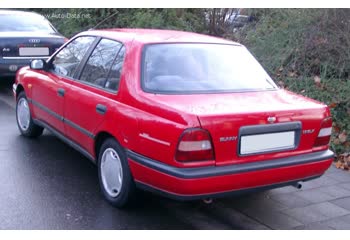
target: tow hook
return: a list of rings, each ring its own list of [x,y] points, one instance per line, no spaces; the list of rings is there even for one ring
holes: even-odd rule
[[[205,204],[209,204],[213,203],[213,199],[211,198],[205,198],[207,199],[203,199],[203,201]]]

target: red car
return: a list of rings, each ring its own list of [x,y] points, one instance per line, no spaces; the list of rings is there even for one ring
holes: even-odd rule
[[[77,35],[63,46],[49,60],[33,60],[30,67],[24,67],[18,72],[13,89],[17,104],[17,122],[21,134],[27,137],[37,137],[42,134],[44,127],[97,164],[101,189],[106,199],[115,206],[124,207],[135,195],[135,190],[139,188],[161,194],[179,200],[203,199],[291,185],[319,177],[328,169],[332,162],[334,154],[329,150],[332,122],[328,107],[318,102],[279,88],[245,47],[238,43],[199,34],[176,31],[128,29],[90,30]]]

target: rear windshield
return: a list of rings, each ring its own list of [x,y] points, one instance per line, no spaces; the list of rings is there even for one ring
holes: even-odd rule
[[[142,87],[146,92],[157,93],[182,94],[197,93],[235,92],[250,91],[272,90],[278,88],[262,67],[244,46],[235,45],[213,44],[200,44],[177,43],[175,44],[157,44],[147,45],[144,50],[143,56],[142,73]]]
[[[35,32],[56,33],[56,32],[45,18],[40,15],[34,14],[27,14],[29,13],[21,14],[17,13],[12,15],[8,14],[0,14],[0,32],[18,31],[19,32]]]

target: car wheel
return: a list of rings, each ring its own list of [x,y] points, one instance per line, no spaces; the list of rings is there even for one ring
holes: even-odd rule
[[[31,118],[30,107],[28,101],[24,92],[20,92],[17,98],[16,109],[16,118],[18,127],[22,135],[28,137],[37,137],[41,135],[42,135],[44,129],[34,123],[32,117]]]
[[[99,152],[98,163],[98,172],[100,187],[103,194],[107,201],[116,207],[121,208],[128,206],[135,199],[136,189],[128,164],[125,152],[124,150],[116,140],[112,138],[108,138],[110,139],[105,140],[101,147]]]

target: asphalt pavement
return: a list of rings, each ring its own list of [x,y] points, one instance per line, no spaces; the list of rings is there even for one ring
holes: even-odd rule
[[[0,78],[0,229],[236,229],[350,229],[350,173],[339,170],[333,167],[321,178],[305,184],[303,190],[288,187],[232,198],[216,200],[211,204],[206,204],[200,201],[185,203],[173,201],[147,193],[140,194],[139,201],[132,209],[120,210],[112,207],[103,198],[99,191],[97,169],[90,161],[45,130],[44,135],[36,139],[28,139],[20,136],[16,123],[15,114],[15,105],[11,92],[11,86],[13,79],[4,80]]]

